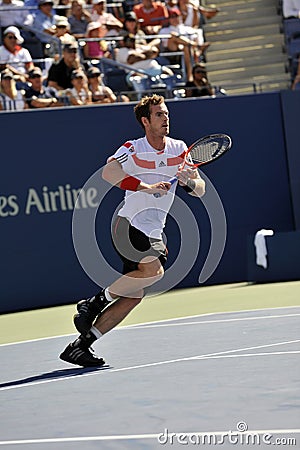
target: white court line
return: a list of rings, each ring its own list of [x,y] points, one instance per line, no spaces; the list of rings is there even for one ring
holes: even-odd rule
[[[299,340],[286,341],[269,344],[266,344],[258,346],[247,347],[218,352],[194,356],[156,362],[152,363],[148,363],[139,365],[126,367],[115,369],[111,369],[103,370],[102,375],[139,369],[159,366],[176,363],[187,361],[199,360],[204,359],[209,359],[209,357],[224,355],[245,351],[278,346],[291,344],[300,342],[300,338]],[[63,378],[55,378],[47,380],[42,380],[34,382],[23,384],[8,386],[0,388],[0,392],[9,390],[22,388],[56,382],[64,381],[72,379],[78,379],[84,377],[99,374],[99,370],[94,372],[86,373],[86,374],[70,376]]]
[[[290,306],[286,307],[267,308],[248,310],[234,311],[222,312],[210,313],[188,316],[179,317],[155,321],[116,327],[113,331],[117,331],[130,330],[138,328],[146,328],[164,326],[170,325],[171,326],[181,325],[181,323],[177,324],[165,324],[165,322],[170,322],[183,320],[190,319],[198,317],[206,317],[216,315],[237,314],[251,312],[255,312],[284,309],[299,308],[298,306]],[[211,321],[202,321],[196,322],[182,323],[182,325],[196,324],[201,323],[214,323],[230,321],[253,320],[273,318],[290,317],[299,316],[300,314],[296,313],[291,314],[282,314],[271,316],[260,316],[244,318],[224,319],[218,319]],[[0,344],[0,347],[23,344],[66,337],[78,336],[78,333],[73,333],[71,334],[67,334],[40,338],[22,341]]]
[[[187,322],[177,323],[173,323],[146,325],[135,325],[133,329],[147,328],[170,327],[177,326],[192,325],[205,324],[220,323],[233,322],[257,320],[261,320],[281,318],[300,316],[300,314],[297,313],[293,314],[278,315],[266,316],[259,316],[243,318],[221,319],[210,320],[198,321]]]
[[[163,435],[163,433],[158,433],[156,434],[142,434],[120,435],[92,436],[77,437],[55,438],[33,439],[14,440],[0,441],[0,445],[21,445],[40,444],[59,443],[80,442],[103,441],[137,440],[150,439],[158,439],[158,437]],[[249,430],[246,432],[234,432],[234,435],[246,435],[244,434],[253,435],[284,435],[286,436],[300,433],[300,429],[271,429],[267,430]],[[217,436],[228,436],[229,430],[225,431],[189,432],[172,432],[172,434],[190,437],[194,436],[205,437],[212,435]]]

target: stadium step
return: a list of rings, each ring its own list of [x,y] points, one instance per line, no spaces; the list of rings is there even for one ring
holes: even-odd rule
[[[205,37],[211,44],[207,52],[207,64],[209,80],[214,86],[222,84],[228,93],[249,93],[255,90],[264,90],[285,89],[289,88],[289,75],[285,72],[286,62],[286,57],[283,53],[283,36],[280,32],[281,18],[278,14],[276,0],[233,0],[229,1],[217,0],[213,2],[220,10],[218,14],[204,25]]]

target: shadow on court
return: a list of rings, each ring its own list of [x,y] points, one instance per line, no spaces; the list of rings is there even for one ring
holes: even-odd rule
[[[105,365],[100,367],[80,368],[61,369],[52,371],[29,377],[17,380],[15,380],[0,384],[0,388],[9,387],[13,386],[24,385],[35,382],[40,381],[50,380],[57,379],[80,376],[94,372],[98,372],[102,370],[111,369],[111,366]]]

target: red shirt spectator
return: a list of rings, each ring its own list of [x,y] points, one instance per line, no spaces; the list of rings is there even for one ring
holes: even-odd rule
[[[149,32],[154,32],[154,34],[159,30],[152,27],[157,27],[161,28],[162,24],[168,17],[168,11],[166,7],[158,1],[148,0],[142,0],[142,3],[135,5],[133,9],[138,19],[142,19],[143,21],[141,24],[142,28],[148,27],[150,28]]]

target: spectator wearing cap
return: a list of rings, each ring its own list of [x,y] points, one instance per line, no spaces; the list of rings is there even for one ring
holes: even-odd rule
[[[54,4],[52,0],[38,0],[38,11],[35,13],[33,15],[32,29],[36,36],[43,44],[47,44],[54,39],[55,41],[56,27],[56,21],[59,16],[54,13],[53,8]],[[49,37],[52,36],[52,39]]]
[[[146,34],[157,34],[161,27],[163,22],[168,18],[168,11],[165,5],[158,1],[148,0],[142,0],[141,3],[134,6],[133,9],[138,19],[142,19],[143,21],[141,25],[142,29],[144,30]]]
[[[109,53],[107,44],[102,38],[106,32],[106,28],[98,22],[90,22],[87,27],[86,38],[89,39],[96,39],[92,41],[87,41],[83,49],[84,55],[86,59],[93,59],[91,58],[99,59],[103,57],[110,57],[110,53]]]
[[[91,14],[84,8],[85,4],[82,0],[73,0],[71,4],[71,13],[68,19],[70,26],[70,33],[77,39],[85,37],[88,25],[91,20]]]
[[[0,19],[0,25],[3,29],[8,27],[12,25],[18,26],[22,26],[28,15],[28,11],[24,10],[23,7],[24,5],[22,1],[18,0],[0,0],[1,13],[0,14],[1,18]]]
[[[86,75],[82,69],[77,69],[72,72],[71,77],[72,89],[69,89],[67,92],[70,102],[72,106],[81,106],[88,105],[92,103],[92,94],[88,88],[87,79]]]
[[[60,104],[55,96],[55,92],[54,89],[48,88],[43,85],[43,77],[41,69],[39,67],[35,67],[28,73],[28,87],[25,91],[24,97],[29,108],[30,109],[45,108],[57,106],[63,106]]]
[[[116,96],[110,88],[103,83],[102,79],[102,75],[100,71],[97,67],[91,67],[87,70],[88,86],[90,91],[92,95],[92,102],[96,104],[103,103],[114,103],[118,100]]]
[[[204,42],[202,30],[189,27],[181,23],[181,11],[176,7],[169,9],[169,26],[162,28],[159,34],[170,35],[170,38],[162,38],[162,46],[165,51],[175,52],[183,50],[188,82],[192,80],[192,59],[196,62],[200,62],[201,57],[210,44]]]
[[[5,111],[17,111],[27,109],[27,105],[24,101],[23,95],[23,91],[17,90],[14,75],[9,69],[4,69],[0,75],[1,79],[0,86],[0,110]]]
[[[206,67],[204,63],[196,63],[193,67],[192,71],[193,79],[192,81],[187,81],[186,86],[186,97],[191,97],[212,96],[215,94],[214,90],[208,80]]]
[[[75,42],[70,44],[66,44],[63,48],[62,57],[59,62],[54,62],[51,66],[48,73],[48,86],[53,88],[57,90],[64,90],[73,87],[71,80],[71,75],[74,70],[79,68],[80,64],[78,52],[78,46],[77,42]]]
[[[111,17],[106,20],[104,25],[105,25],[107,31],[106,32],[105,37],[110,37],[119,36],[122,29],[123,29],[123,25],[121,21],[114,17]]]
[[[67,17],[61,16],[56,16],[55,24],[56,30],[55,34],[57,41],[50,43],[47,48],[47,56],[54,58],[55,61],[59,60],[61,54],[61,50],[64,45],[76,42],[76,38],[69,33],[70,27]]]
[[[0,48],[0,71],[7,67],[19,81],[25,82],[27,77],[26,73],[33,68],[32,58],[28,50],[22,47],[23,39],[18,28],[14,26],[10,26],[4,30],[3,39],[3,44]]]
[[[144,31],[141,30],[141,23],[143,23],[143,19],[138,19],[134,11],[130,11],[125,14],[124,21],[124,26],[121,34],[125,35],[127,34],[131,34],[135,36],[136,44],[137,48],[141,45],[146,45],[150,44],[149,39],[148,41],[145,39],[146,35]],[[158,41],[154,40],[155,41],[151,41],[151,45],[159,45],[161,41],[157,40]]]

